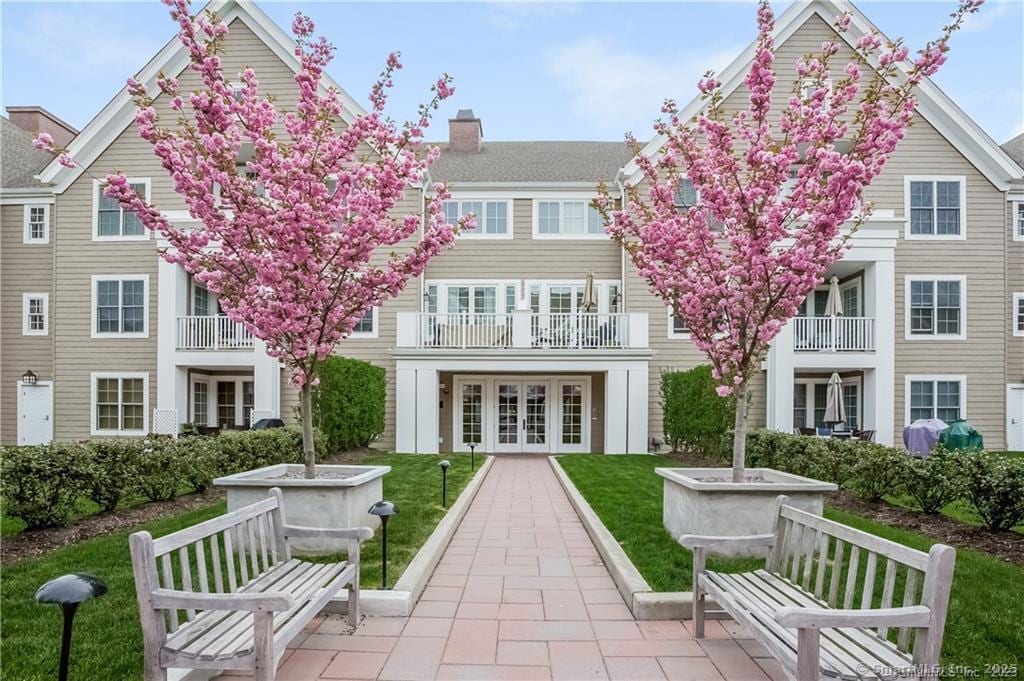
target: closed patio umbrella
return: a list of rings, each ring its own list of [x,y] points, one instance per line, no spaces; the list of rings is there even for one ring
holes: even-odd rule
[[[826,405],[824,420],[827,424],[835,424],[844,422],[846,417],[843,401],[842,381],[838,373],[833,372],[827,385]]]
[[[594,274],[591,272],[587,274],[585,282],[581,303],[583,310],[587,312],[595,311],[598,305],[596,297],[594,282]]]
[[[827,316],[842,316],[844,315],[842,298],[840,294],[838,277],[833,276],[830,281],[829,293],[826,302],[826,307],[824,313]]]

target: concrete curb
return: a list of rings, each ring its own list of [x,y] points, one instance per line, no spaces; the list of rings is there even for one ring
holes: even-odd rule
[[[547,459],[602,558],[620,593],[637,620],[679,620],[692,618],[693,592],[654,592],[599,517],[569,478],[553,455]],[[716,618],[720,613],[710,611],[718,607],[709,599],[707,618]]]
[[[362,590],[360,594],[360,608],[365,616],[393,616],[402,617],[410,615],[425,586],[480,488],[494,461],[493,457],[488,456],[441,520],[392,588],[388,590],[372,589]],[[346,613],[348,603],[342,598],[333,601],[324,609],[327,613]]]

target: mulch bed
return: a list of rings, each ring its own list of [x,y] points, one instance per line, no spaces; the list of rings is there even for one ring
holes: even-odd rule
[[[1024,566],[1024,534],[1012,531],[995,532],[962,523],[942,515],[931,515],[881,502],[868,502],[852,494],[841,492],[826,495],[826,503],[836,508],[875,520],[902,529],[919,533],[941,542],[957,547],[967,548],[990,554],[1013,564]]]
[[[166,501],[144,503],[127,509],[119,509],[112,512],[84,517],[66,527],[27,529],[20,533],[3,539],[0,563],[5,565],[49,553],[58,549],[98,536],[130,529],[157,519],[186,512],[222,501],[226,497],[223,490],[211,488],[201,493],[186,494]]]

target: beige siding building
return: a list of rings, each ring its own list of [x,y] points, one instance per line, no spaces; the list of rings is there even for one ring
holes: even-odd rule
[[[604,142],[489,142],[474,112],[463,109],[453,120],[430,180],[447,182],[453,192],[447,214],[476,213],[479,227],[438,258],[396,298],[370,313],[337,352],[382,366],[387,372],[386,425],[378,446],[405,452],[464,452],[471,444],[486,452],[646,452],[664,439],[659,390],[662,373],[696,366],[704,360],[681,324],[605,234],[591,203],[601,182],[618,192],[640,177],[625,144]],[[0,442],[6,444],[178,432],[185,423],[206,429],[245,428],[261,418],[295,419],[297,400],[287,375],[246,330],[218,314],[217,297],[158,254],[166,245],[100,194],[93,178],[121,170],[175,223],[194,223],[172,190],[170,180],[132,124],[132,103],[123,91],[79,134],[37,107],[18,107],[4,120],[0,256]],[[901,443],[903,427],[918,418],[967,419],[980,430],[991,448],[1024,449],[1024,170],[1024,137],[999,147],[929,82],[919,92],[919,116],[883,173],[868,190],[874,217],[853,238],[853,246],[776,340],[756,380],[749,408],[753,423],[787,431],[823,426],[826,383],[833,372],[842,376],[848,428],[870,432],[878,442]],[[219,12],[231,25],[223,56],[227,73],[252,65],[263,88],[286,105],[293,100],[295,60],[289,38],[254,5],[217,0]],[[777,20],[780,80],[794,80],[794,59],[836,37],[830,26],[839,10],[831,0],[795,4]],[[83,169],[68,170],[31,148],[31,132],[63,131]],[[186,91],[198,85],[173,41],[140,70],[138,79],[151,84],[159,72],[179,73]],[[742,77],[752,53],[748,49],[722,73],[730,109],[744,106]],[[831,279],[842,292],[843,317],[823,315]],[[398,211],[419,213],[428,194],[413,186]],[[851,36],[870,28],[867,17],[855,15]],[[363,110],[345,94],[349,117]],[[643,152],[657,155],[660,141],[654,139]]]

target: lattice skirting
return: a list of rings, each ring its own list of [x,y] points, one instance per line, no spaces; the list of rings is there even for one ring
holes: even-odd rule
[[[153,409],[153,423],[152,432],[156,434],[175,435],[179,434],[179,427],[178,414],[176,409]]]

